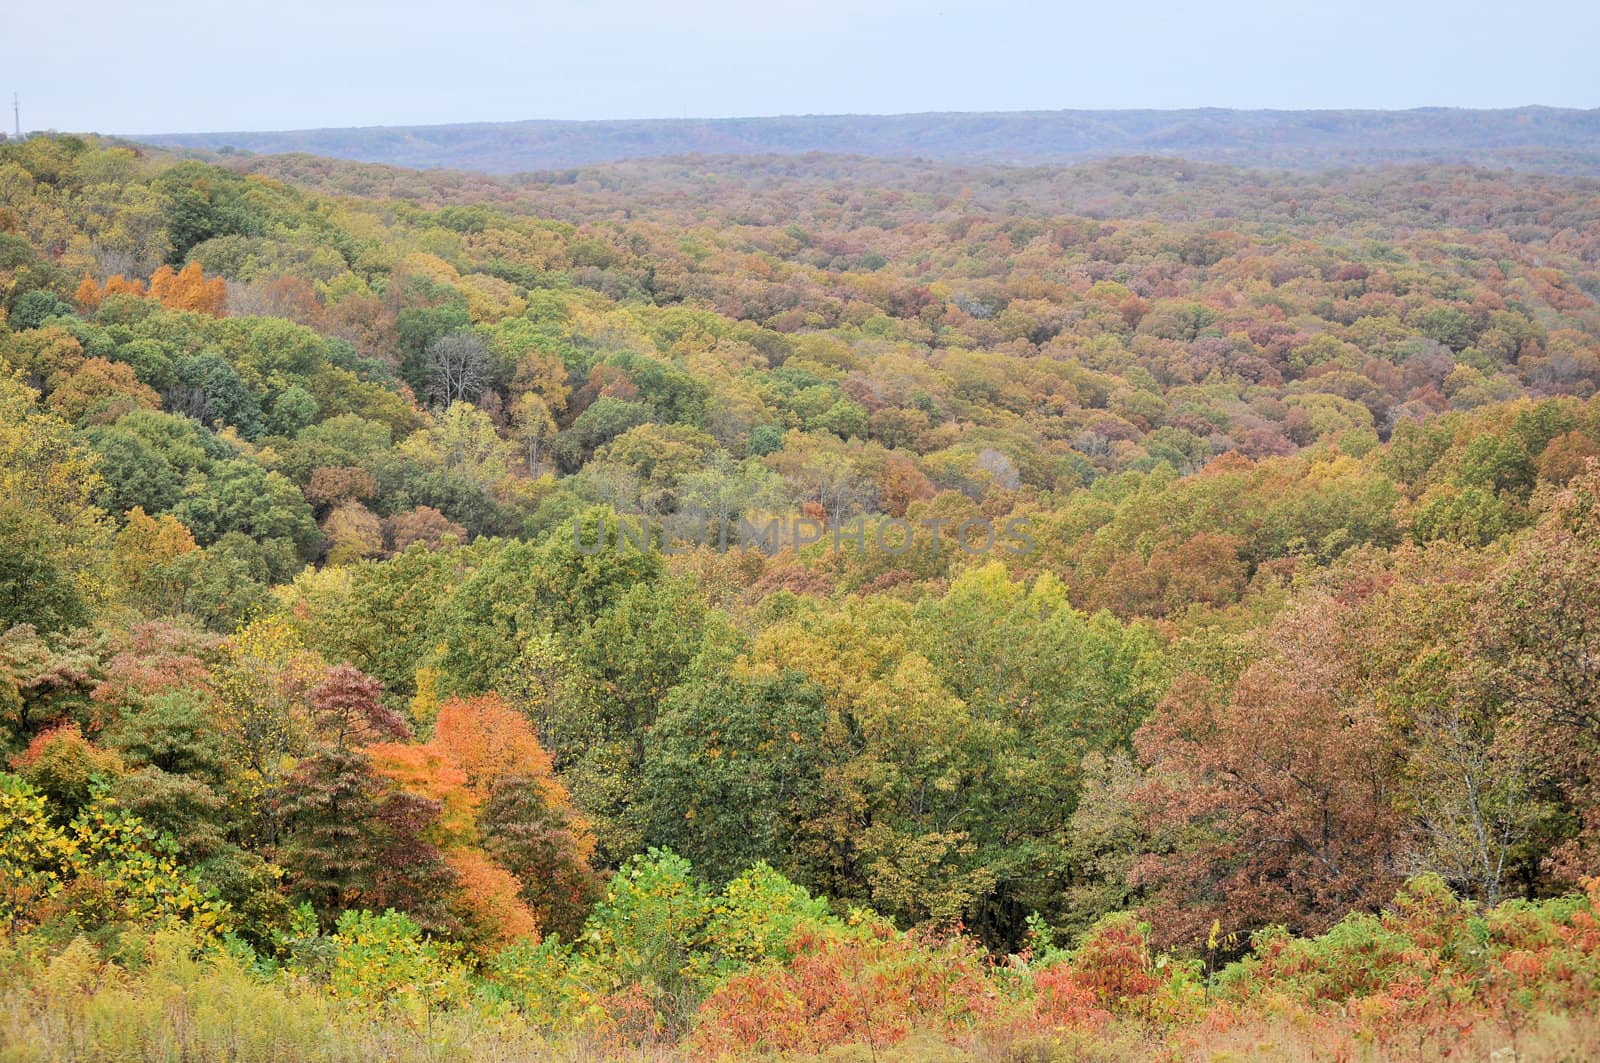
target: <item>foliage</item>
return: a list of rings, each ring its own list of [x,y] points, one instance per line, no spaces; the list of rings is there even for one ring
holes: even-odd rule
[[[226,906],[207,896],[193,871],[178,864],[172,857],[173,846],[100,792],[62,826],[51,821],[47,802],[26,783],[12,775],[0,775],[0,825],[0,917],[12,932],[24,925],[34,925],[57,937],[82,931],[102,934],[122,926],[143,927],[183,923],[202,934],[217,934],[227,929],[231,918]]]
[[[286,157],[177,158],[88,138],[40,136],[0,145],[0,755],[4,762],[0,1014],[30,1045],[59,1021],[81,1056],[119,1036],[156,1054],[216,1054],[215,1015],[304,1013],[264,1054],[347,1057],[575,1052],[1191,1053],[1325,1033],[1337,1053],[1404,1055],[1403,1028],[1485,1056],[1533,1030],[1581,1040],[1595,982],[1592,873],[1599,848],[1600,344],[1592,190],[1582,179],[1433,166],[1308,176],[1145,159],[1035,172],[857,160],[655,162],[505,181]]]

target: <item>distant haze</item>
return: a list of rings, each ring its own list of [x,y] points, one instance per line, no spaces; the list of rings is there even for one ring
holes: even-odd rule
[[[419,168],[447,167],[501,173],[567,168],[632,158],[684,155],[742,155],[823,152],[885,157],[1009,163],[1057,163],[1117,155],[1178,155],[1192,159],[1300,169],[1402,162],[1449,162],[1600,175],[1600,112],[1528,108],[1502,111],[1428,110],[1404,111],[1082,111],[583,122],[531,122],[173,135],[142,138],[162,146],[274,153],[296,152]]]
[[[1350,0],[1337,4],[1289,4],[1274,0],[1152,0],[1146,3],[1041,3],[1036,0],[806,0],[792,5],[702,0],[178,0],[158,5],[82,0],[64,9],[37,3],[9,3],[0,30],[0,91],[22,93],[24,126],[115,134],[550,119],[1192,107],[1358,108],[1600,106],[1600,3],[1576,0],[1510,5],[1494,0]]]

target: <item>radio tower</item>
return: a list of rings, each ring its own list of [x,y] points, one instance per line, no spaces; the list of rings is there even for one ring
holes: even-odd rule
[[[13,95],[14,115],[14,123],[16,138],[21,140],[20,119],[20,107],[18,95],[15,91]]]

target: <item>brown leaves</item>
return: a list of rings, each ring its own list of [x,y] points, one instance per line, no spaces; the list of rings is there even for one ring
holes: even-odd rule
[[[310,690],[309,699],[314,719],[320,730],[342,749],[348,742],[365,743],[383,739],[409,737],[410,729],[406,721],[382,702],[382,684],[346,663],[328,669],[323,680]]]
[[[1168,942],[1194,939],[1213,918],[1225,916],[1230,925],[1280,923],[1307,929],[1324,929],[1348,910],[1378,905],[1398,883],[1394,857],[1403,823],[1391,804],[1393,780],[1384,744],[1382,722],[1365,693],[1365,679],[1349,623],[1354,613],[1321,594],[1284,613],[1270,628],[1266,655],[1244,672],[1230,690],[1219,690],[1198,676],[1184,676],[1136,739],[1159,784],[1142,793],[1158,831],[1175,849],[1141,859],[1137,874],[1156,889],[1157,935]]]

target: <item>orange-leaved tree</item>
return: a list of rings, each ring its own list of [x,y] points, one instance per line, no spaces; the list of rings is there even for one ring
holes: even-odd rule
[[[163,266],[152,275],[150,282],[150,294],[168,308],[193,311],[217,317],[225,316],[227,300],[227,284],[221,277],[206,278],[200,265],[192,261],[180,271],[173,271],[170,266]]]
[[[542,748],[528,719],[493,693],[476,697],[450,699],[440,707],[431,744],[466,775],[466,784],[482,802],[478,820],[485,850],[520,880],[522,899],[532,908],[543,928],[572,936],[596,895],[597,883],[589,861],[595,845],[587,824],[573,808],[566,787],[555,775],[550,754]]]
[[[385,742],[365,748],[376,771],[406,792],[437,804],[440,810],[430,835],[457,876],[456,904],[470,940],[486,945],[539,935],[542,930],[557,930],[570,936],[580,924],[596,890],[589,859],[594,845],[527,719],[492,694],[477,697],[450,699],[439,708],[433,738],[427,743]]]

